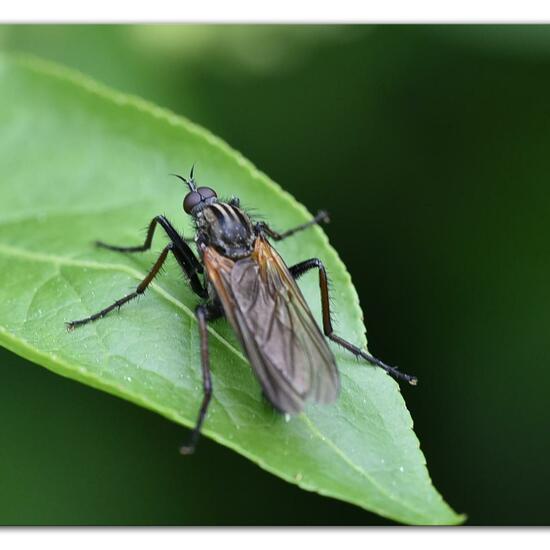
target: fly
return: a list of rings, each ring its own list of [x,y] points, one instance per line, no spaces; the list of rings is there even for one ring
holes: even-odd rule
[[[164,248],[151,269],[134,291],[89,317],[67,323],[69,330],[99,319],[144,293],[159,271],[171,252],[185,274],[192,289],[202,301],[194,310],[199,329],[203,386],[203,398],[196,423],[188,443],[180,449],[182,454],[191,454],[195,449],[212,394],[212,386],[209,359],[207,322],[225,316],[237,335],[266,397],[276,410],[284,414],[296,414],[302,411],[308,398],[321,404],[336,401],[341,387],[335,359],[325,337],[373,365],[378,366],[394,377],[416,385],[417,378],[388,365],[334,333],[331,321],[329,291],[326,269],[320,259],[312,258],[288,267],[268,240],[280,241],[316,224],[329,222],[327,213],[321,211],[310,221],[279,234],[263,222],[256,222],[241,208],[239,199],[234,197],[227,201],[219,200],[213,188],[196,186],[192,168],[189,179],[174,174],[189,187],[183,202],[183,209],[193,220],[196,232],[195,239],[184,239],[164,216],[156,216],[150,223],[145,241],[141,246],[122,247],[96,242],[99,247],[126,253],[142,252],[150,249],[155,229],[159,225],[166,233],[170,241]],[[303,274],[312,269],[318,270],[322,311],[322,333],[296,282]],[[195,241],[197,256],[187,243]]]

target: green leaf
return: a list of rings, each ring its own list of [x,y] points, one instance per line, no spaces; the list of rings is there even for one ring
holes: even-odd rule
[[[158,231],[152,251],[139,255],[124,255],[92,247],[95,238],[121,244],[141,244],[145,226],[154,215],[164,212],[184,234],[191,235],[190,221],[182,212],[183,186],[168,173],[187,172],[194,161],[199,182],[215,187],[221,195],[238,195],[245,206],[256,208],[280,230],[310,219],[308,211],[219,139],[186,120],[136,98],[115,93],[75,73],[35,60],[0,57],[0,180],[0,342],[9,349],[53,371],[144,406],[186,426],[193,426],[202,396],[198,332],[192,309],[197,302],[173,261],[142,298],[100,321],[68,333],[63,322],[91,314],[134,288],[167,240]],[[346,352],[333,346],[342,378],[342,394],[334,406],[309,405],[306,413],[287,420],[266,405],[246,358],[224,320],[211,324],[210,341],[214,396],[203,434],[233,449],[274,474],[305,489],[345,500],[397,521],[416,524],[444,524],[461,522],[433,487],[397,383],[377,368],[357,361]],[[314,228],[276,246],[289,264],[315,255],[325,262],[333,283],[334,312],[339,333],[365,347],[362,313],[349,275],[321,229]],[[303,291],[318,320],[321,312],[316,273],[301,279]]]

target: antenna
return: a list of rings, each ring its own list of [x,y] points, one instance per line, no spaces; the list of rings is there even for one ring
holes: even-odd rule
[[[185,183],[189,187],[191,191],[196,191],[196,186],[193,180],[192,175],[193,169],[191,172],[191,179],[189,180],[180,175],[173,173],[169,174],[179,179]]]

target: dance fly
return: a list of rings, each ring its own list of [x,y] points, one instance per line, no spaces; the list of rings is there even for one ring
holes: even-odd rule
[[[190,188],[183,201],[183,209],[193,220],[195,227],[195,239],[185,239],[163,215],[156,216],[150,223],[145,241],[141,246],[117,246],[96,242],[100,247],[119,252],[134,253],[149,250],[157,224],[165,231],[170,241],[164,248],[151,269],[134,291],[89,317],[67,323],[70,330],[101,318],[142,294],[157,275],[169,254],[173,255],[186,276],[191,288],[201,301],[195,310],[200,336],[203,398],[196,423],[188,444],[180,448],[181,454],[191,454],[196,446],[212,394],[212,387],[209,360],[207,322],[225,316],[238,337],[266,398],[276,410],[284,414],[296,414],[302,411],[307,400],[327,404],[336,400],[341,387],[335,359],[325,337],[371,364],[381,368],[394,377],[416,385],[417,378],[388,365],[334,333],[331,322],[329,292],[326,269],[320,259],[314,257],[288,267],[269,242],[287,238],[316,224],[328,222],[328,215],[323,210],[308,222],[281,233],[276,232],[265,222],[255,221],[241,208],[239,199],[234,197],[227,201],[220,200],[213,188],[196,185],[192,168],[189,179],[174,174]],[[322,332],[315,320],[296,281],[306,272],[314,269],[318,270],[322,313]],[[188,245],[194,240],[197,254]]]

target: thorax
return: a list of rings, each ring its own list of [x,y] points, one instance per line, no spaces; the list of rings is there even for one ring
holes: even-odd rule
[[[201,244],[213,246],[223,255],[234,259],[242,258],[248,256],[252,253],[256,236],[251,220],[245,212],[236,206],[226,203],[218,202],[205,207],[197,218],[197,227]]]

